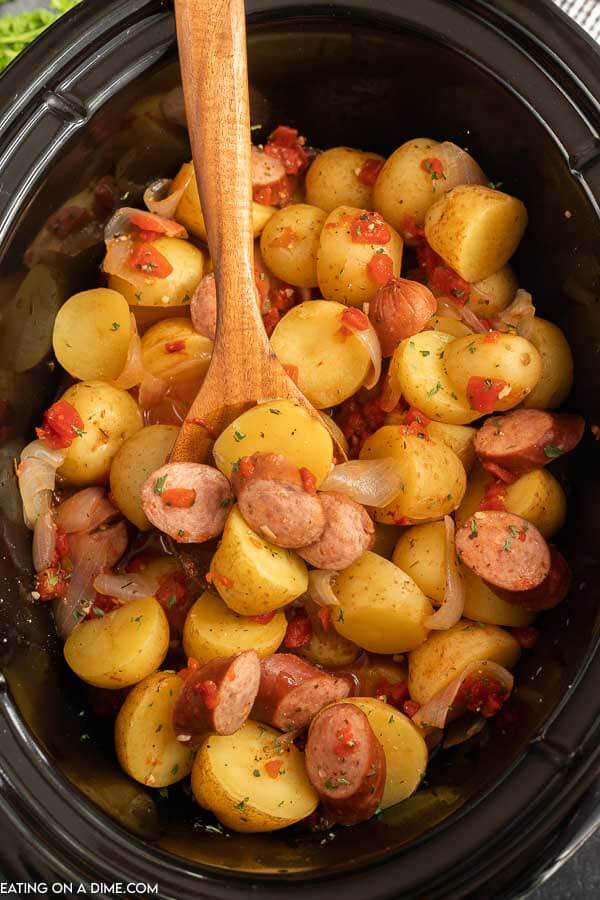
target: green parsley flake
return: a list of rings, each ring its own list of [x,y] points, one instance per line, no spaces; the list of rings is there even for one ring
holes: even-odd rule
[[[170,595],[167,599],[166,603],[167,607],[168,608],[172,608],[177,602],[177,597],[174,595]]]
[[[93,607],[93,612],[96,617],[100,618],[104,617],[105,613],[104,610],[98,607]]]
[[[247,802],[249,799],[249,797],[246,797],[238,803],[237,804],[233,804],[234,808],[240,810],[244,810]]]
[[[343,624],[344,622],[344,613],[342,608],[340,608],[337,619],[337,621]]]
[[[234,433],[234,438],[236,442],[239,442],[246,438],[246,434],[243,432],[236,430]]]
[[[120,323],[116,322],[113,322],[110,330],[115,331],[115,332],[119,330],[120,326]]]
[[[434,388],[433,388],[426,393],[426,396],[429,398],[433,396],[437,393],[443,388],[442,384],[438,381]]]
[[[553,445],[546,445],[544,448],[544,454],[546,458],[553,459],[558,457],[562,455],[562,451],[557,447]]]
[[[273,408],[271,408],[270,407],[269,412],[274,415],[279,415],[281,414],[281,410]]]
[[[430,355],[430,351],[426,350],[421,350],[420,353],[422,357],[427,357]]]
[[[478,536],[478,528],[476,520],[473,518],[470,522],[470,538],[472,539]]]
[[[256,777],[261,777],[261,774],[259,770],[258,769],[254,769],[253,772],[253,776]]]
[[[165,483],[169,475],[165,475],[158,478],[155,482],[154,489],[154,493],[161,495],[163,491]]]

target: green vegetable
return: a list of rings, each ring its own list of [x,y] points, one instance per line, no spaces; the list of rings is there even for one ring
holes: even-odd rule
[[[13,15],[0,15],[0,71],[6,68],[13,60],[49,26],[55,22],[61,15],[76,6],[81,0],[51,0],[50,9],[40,9]]]

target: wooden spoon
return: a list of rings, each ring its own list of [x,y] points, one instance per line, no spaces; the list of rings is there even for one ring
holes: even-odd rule
[[[291,399],[301,403],[314,415],[319,416],[285,371],[273,352],[266,334],[257,302],[253,257],[252,196],[250,169],[250,130],[244,0],[175,0],[178,43],[187,118],[200,197],[215,274],[217,294],[217,327],[211,362],[204,381],[182,426],[171,456],[171,461],[206,462],[215,437],[238,415],[257,403],[273,399]],[[337,459],[345,459],[344,451],[333,437]]]

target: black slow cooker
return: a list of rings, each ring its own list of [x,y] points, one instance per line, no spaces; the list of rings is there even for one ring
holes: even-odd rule
[[[48,264],[49,275],[25,284],[27,249],[50,213],[91,179],[111,168],[133,194],[154,175],[172,174],[189,153],[184,129],[163,134],[132,128],[128,112],[143,99],[178,82],[173,13],[167,0],[87,0],[14,63],[0,81],[0,314],[0,423],[2,539],[0,558],[0,728],[1,868],[10,879],[33,882],[158,883],[159,896],[173,898],[392,898],[516,897],[596,826],[600,812],[590,799],[571,826],[568,846],[558,836],[598,774],[600,763],[600,656],[597,652],[600,602],[599,449],[591,433],[560,472],[569,492],[570,516],[561,539],[575,572],[569,601],[542,618],[544,638],[520,665],[517,713],[509,728],[488,730],[472,741],[434,759],[426,782],[414,797],[362,826],[330,832],[287,831],[270,835],[226,835],[196,809],[182,787],[151,793],[122,775],[114,759],[109,728],[92,717],[86,696],[65,669],[46,608],[31,599],[30,533],[23,527],[12,461],[31,434],[32,424],[59,389],[50,354],[49,310],[63,296],[94,278],[100,247]],[[575,354],[576,384],[569,406],[596,422],[600,413],[600,61],[596,47],[547,0],[334,0],[325,4],[290,0],[249,0],[249,59],[254,121],[264,136],[278,122],[294,124],[317,146],[356,145],[386,154],[411,137],[425,135],[467,146],[493,179],[527,203],[531,223],[516,262],[521,284],[532,291],[539,311],[565,328]]]

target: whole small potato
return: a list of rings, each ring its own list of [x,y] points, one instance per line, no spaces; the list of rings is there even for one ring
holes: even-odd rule
[[[573,356],[569,345],[561,329],[553,323],[535,316],[528,330],[527,337],[540,354],[542,366],[542,373],[538,383],[526,398],[523,405],[528,408],[555,410],[564,403],[571,391],[573,380]]]
[[[193,163],[189,162],[183,165],[177,174],[170,187],[169,196],[184,188],[185,188],[177,206],[174,218],[192,234],[202,241],[207,242],[206,228],[201,207]],[[277,208],[252,202],[252,215],[254,236],[258,237],[269,219],[275,212]]]
[[[185,778],[192,770],[193,754],[189,744],[178,741],[173,726],[173,712],[184,681],[176,674],[167,672],[156,672],[143,680],[128,694],[115,722],[115,744],[117,757],[121,766],[128,775],[148,787],[159,788],[173,784]]]
[[[453,189],[433,204],[427,213],[425,221],[425,235],[430,246],[453,269],[467,282],[478,282],[494,274],[506,264],[515,251],[523,236],[527,223],[527,212],[523,203],[507,194],[481,185],[464,185]]]
[[[422,706],[443,690],[471,664],[479,661],[488,660],[510,669],[515,666],[520,656],[520,646],[516,639],[508,632],[499,627],[482,623],[474,624],[466,619],[462,619],[448,630],[432,632],[426,642],[409,654],[409,690],[411,698]]]
[[[467,424],[479,418],[480,414],[471,408],[465,394],[458,391],[451,381],[446,371],[445,362],[446,353],[453,340],[453,336],[437,331],[424,331],[401,342],[393,354],[389,371],[392,384],[404,397],[410,405],[417,407],[430,419],[447,424]]]
[[[371,367],[371,358],[363,343],[353,334],[344,329],[343,316],[347,307],[333,301],[309,300],[294,307],[279,321],[271,337],[271,345],[281,363],[288,366],[295,366],[298,372],[297,384],[302,392],[316,408],[322,409],[337,405],[357,392],[367,378]]]
[[[435,155],[436,141],[424,138],[417,138],[404,143],[388,158],[379,174],[373,190],[373,206],[394,228],[403,233],[406,219],[414,218],[417,225],[423,225],[427,211],[439,195],[438,185],[423,165],[424,160]]]
[[[529,611],[508,602],[495,594],[489,586],[465,566],[461,566],[465,588],[465,601],[464,614],[465,618],[478,622],[500,626],[511,627],[521,627],[530,625],[535,619],[535,613]]]
[[[459,338],[451,342],[445,350],[444,359],[447,374],[457,393],[468,396],[470,378],[477,378],[492,386],[492,380],[504,381],[504,386],[493,403],[493,410],[487,408],[485,412],[496,412],[508,410],[520,403],[539,383],[542,372],[542,363],[540,355],[532,343],[517,334],[503,333],[494,340],[489,342],[487,334],[476,334]]]
[[[108,287],[121,293],[132,307],[146,306],[163,308],[188,304],[203,275],[204,259],[202,252],[189,241],[177,238],[162,237],[150,242],[150,246],[162,254],[172,267],[172,272],[165,277],[159,278],[132,272],[131,281],[120,275],[109,275]]]
[[[405,530],[396,545],[392,558],[393,563],[409,575],[428,598],[438,605],[443,602],[446,588],[446,571],[445,526],[443,520],[411,527]]]
[[[402,260],[403,242],[399,234],[389,225],[365,210],[348,206],[342,206],[333,210],[328,217],[321,232],[317,263],[318,286],[324,298],[359,307],[371,298],[378,288],[392,277],[400,274]],[[380,223],[374,231],[371,227],[376,222]],[[378,239],[378,233],[384,236],[385,240]],[[367,240],[373,233],[373,241]]]
[[[455,337],[459,337],[473,333],[461,320],[446,316],[436,314],[429,319],[427,326],[435,331],[441,332]]]
[[[130,394],[101,381],[84,381],[72,385],[60,398],[72,405],[78,412],[83,422],[83,433],[77,435],[66,452],[64,462],[57,472],[71,485],[84,486],[103,483],[107,477],[114,457],[124,441],[142,428],[143,421],[140,409]]]
[[[183,643],[186,656],[196,658],[202,665],[215,658],[232,656],[253,648],[261,658],[271,655],[279,648],[285,636],[287,621],[283,612],[276,612],[271,620],[264,623],[258,622],[249,617],[238,615],[231,610],[217,594],[206,590],[191,609],[186,618],[183,635]]]
[[[434,520],[449,514],[460,505],[466,488],[466,474],[462,464],[454,452],[447,445],[431,440],[426,441],[408,432],[401,426],[383,426],[366,440],[360,454],[360,459],[392,458],[396,460],[402,476],[403,490],[389,505],[375,510],[375,520],[390,524],[405,524]]]
[[[59,364],[73,377],[82,380],[94,379],[110,381],[118,378],[126,363],[131,336],[131,327],[129,307],[124,297],[115,291],[103,288],[97,288],[72,295],[59,309],[54,323],[53,338],[53,349]]]
[[[113,460],[110,471],[110,487],[112,500],[124,515],[141,531],[146,531],[152,527],[143,510],[141,500],[141,489],[145,481],[153,471],[161,467],[168,459],[179,430],[176,426],[156,424],[141,429],[124,441]]]
[[[486,278],[471,285],[465,305],[474,311],[479,317],[489,318],[501,312],[508,307],[514,298],[518,287],[518,281],[513,269],[506,265],[496,272]]]
[[[292,285],[306,287],[315,287],[318,283],[316,262],[320,235],[326,216],[322,209],[306,204],[290,204],[277,211],[270,219],[263,230],[260,241],[261,252],[266,265],[275,276]]]
[[[100,688],[121,688],[136,684],[158,669],[165,657],[169,646],[169,624],[160,603],[153,596],[128,602],[121,607],[100,617],[82,621],[70,634],[64,646],[65,660],[78,677],[87,683]]]
[[[196,381],[204,377],[208,368],[212,353],[213,341],[195,331],[190,320],[181,316],[162,320],[148,329],[142,337],[142,356],[145,370],[157,377],[181,380],[191,380]]]
[[[423,620],[432,613],[431,604],[413,580],[393,563],[367,550],[358,561],[348,568],[337,574],[333,588],[340,604],[339,610],[333,609],[332,622],[336,630],[344,637],[370,652],[386,654],[403,653],[418,647],[428,636]]]
[[[346,147],[336,147],[325,151],[317,156],[306,173],[305,188],[307,202],[329,213],[336,208],[343,205],[372,209],[372,185],[361,180],[363,167],[369,160],[383,162],[383,158],[377,154],[361,151]]]
[[[458,456],[468,474],[472,468],[475,458],[474,440],[477,430],[471,426],[450,424],[431,421],[427,427],[428,435],[439,443],[445,444]]]

